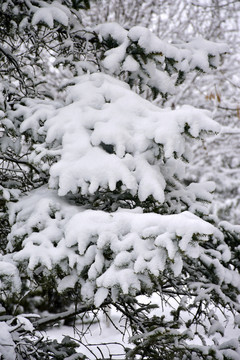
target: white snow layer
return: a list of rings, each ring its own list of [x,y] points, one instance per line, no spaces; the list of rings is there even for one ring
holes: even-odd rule
[[[6,294],[9,290],[12,293],[18,293],[21,289],[21,281],[20,279],[18,270],[16,266],[12,262],[9,256],[8,255],[4,256],[0,255],[0,291],[4,291]]]
[[[37,25],[40,23],[42,23],[46,25],[50,28],[54,28],[54,20],[62,25],[67,26],[69,21],[70,14],[71,14],[69,9],[65,6],[61,5],[58,1],[54,1],[50,4],[47,4],[45,1],[42,5],[42,7],[34,9],[34,13],[32,19],[32,25]]]
[[[205,251],[201,245],[201,243],[213,237],[221,239],[222,235],[214,226],[206,222],[189,212],[185,212],[175,215],[162,215],[151,213],[140,213],[129,210],[120,210],[114,213],[108,213],[101,211],[88,210],[68,204],[57,196],[56,192],[43,187],[22,198],[18,203],[12,204],[11,211],[12,230],[9,236],[9,247],[13,246],[19,239],[23,240],[22,249],[13,255],[13,261],[18,262],[26,262],[30,273],[38,268],[47,272],[60,265],[64,270],[66,277],[59,281],[58,287],[59,291],[74,287],[77,282],[81,285],[81,292],[84,299],[94,300],[98,307],[108,295],[110,290],[113,297],[117,296],[119,292],[135,294],[143,286],[151,287],[150,275],[158,276],[166,269],[177,276],[181,273],[183,266],[183,257],[198,258],[207,265],[212,264],[220,283],[224,281],[228,284],[233,283],[235,287],[240,281],[239,275],[222,266],[221,259],[226,259],[228,248],[222,245],[215,249],[213,258],[210,251]]]
[[[107,73],[120,75],[124,70],[133,81],[138,78],[141,82],[142,89],[145,90],[144,86],[154,88],[164,94],[175,93],[176,76],[172,76],[180,71],[186,73],[195,69],[209,72],[211,68],[219,66],[221,54],[228,52],[228,45],[221,43],[215,43],[202,38],[198,38],[188,43],[170,44],[160,39],[147,28],[139,26],[134,26],[128,32],[117,23],[98,24],[93,30],[99,35],[100,42],[103,38],[106,42],[110,39],[115,42],[115,46],[105,52],[102,64]],[[166,71],[166,62],[172,70]]]
[[[11,327],[6,324],[6,322],[0,322],[0,350],[1,358],[3,358],[5,360],[12,360],[16,358],[15,345],[10,332],[12,330]]]
[[[189,147],[186,143],[185,129],[192,138],[200,138],[206,133],[216,132],[220,130],[219,125],[211,119],[209,112],[188,106],[184,106],[178,110],[160,109],[130,90],[127,84],[101,73],[77,77],[77,84],[68,88],[68,94],[64,106],[54,111],[53,104],[46,105],[42,109],[42,104],[31,106],[32,113],[25,114],[25,120],[20,127],[22,132],[32,130],[35,135],[40,134],[46,136],[46,141],[35,146],[35,153],[31,160],[38,164],[43,159],[43,169],[49,168],[47,158],[53,158],[55,162],[50,169],[50,187],[57,188],[60,196],[64,196],[70,192],[74,194],[80,191],[82,195],[93,194],[100,189],[114,191],[121,181],[122,191],[128,190],[133,196],[137,195],[140,201],[144,201],[151,195],[160,203],[164,202],[164,191],[166,184],[166,178],[175,174],[178,178],[182,178],[184,171],[181,158],[189,159]],[[20,105],[17,110],[20,115],[23,109]],[[44,116],[46,120],[44,126],[40,125]]]

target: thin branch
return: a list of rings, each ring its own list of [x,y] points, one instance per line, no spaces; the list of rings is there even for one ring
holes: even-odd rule
[[[8,52],[7,50],[0,46],[0,50],[5,56],[14,66],[16,70],[20,77],[20,83],[21,85],[21,81],[24,85],[24,80],[23,76],[22,71],[21,71],[18,63],[14,57],[14,56],[9,53]],[[26,90],[26,95],[28,92],[26,88]]]
[[[25,165],[29,167],[33,170],[37,172],[39,175],[40,173],[40,172],[35,166],[31,164],[26,161],[12,158],[11,157],[1,156],[0,154],[0,160],[13,162],[17,164],[21,164]]]
[[[220,8],[228,6],[232,4],[238,3],[240,1],[238,0],[234,0],[234,1],[224,3],[226,4],[216,5],[205,5],[197,4],[193,2],[191,4],[194,6],[204,8],[204,9],[209,8]]]
[[[36,328],[44,325],[48,325],[48,324],[62,320],[76,315],[82,313],[96,309],[95,308],[95,306],[91,304],[89,305],[84,305],[76,309],[72,310],[70,310],[56,314],[47,316],[47,317],[40,319],[34,322],[33,324]]]
[[[85,304],[87,305],[83,305],[75,309],[66,311],[57,314],[46,316],[48,317],[43,318],[38,320],[33,323],[34,326],[37,327],[50,324],[51,323],[66,319],[82,313],[88,312],[94,310],[96,310],[96,307],[92,304]],[[102,304],[102,306],[106,306],[110,304],[110,302],[106,302]]]

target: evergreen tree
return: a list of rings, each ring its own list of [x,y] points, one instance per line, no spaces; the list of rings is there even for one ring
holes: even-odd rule
[[[184,178],[186,165],[191,159],[191,148],[195,142],[220,131],[219,125],[211,119],[210,112],[186,105],[176,110],[160,108],[144,98],[161,96],[166,100],[175,93],[190,71],[206,72],[219,65],[222,56],[228,50],[226,45],[201,39],[185,43],[170,44],[161,40],[148,29],[138,26],[126,29],[115,23],[107,23],[88,28],[82,26],[79,8],[90,6],[88,2],[23,1],[20,5],[7,1],[1,4],[2,71],[1,108],[1,177],[1,260],[0,264],[1,320],[0,350],[4,359],[81,359],[85,356],[75,351],[76,344],[65,338],[61,344],[45,340],[36,332],[57,321],[92,312],[96,314],[111,305],[123,315],[130,333],[130,347],[125,347],[124,359],[234,359],[240,356],[239,340],[225,341],[225,319],[231,318],[236,326],[240,326],[239,283],[239,228],[226,223],[217,224],[216,219],[207,212],[215,185],[211,182],[186,184]],[[157,294],[164,310],[154,309],[157,305],[152,300],[152,294]],[[50,314],[46,316],[41,315],[47,310]]]

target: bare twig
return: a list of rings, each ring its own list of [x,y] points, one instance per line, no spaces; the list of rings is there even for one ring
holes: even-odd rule
[[[86,305],[84,305],[76,309],[72,310],[65,311],[57,314],[47,316],[47,317],[40,319],[34,322],[33,325],[37,328],[44,325],[45,326],[55,322],[57,322],[61,320],[66,319],[68,318],[84,312],[94,310],[94,305],[90,304]]]
[[[7,156],[4,156],[0,155],[0,160],[13,162],[17,164],[22,164],[27,166],[39,174],[40,172],[35,166],[31,164],[26,161],[12,158]]]

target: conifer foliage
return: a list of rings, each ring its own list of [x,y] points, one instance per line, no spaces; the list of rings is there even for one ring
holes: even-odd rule
[[[175,110],[159,107],[147,99],[160,95],[165,99],[175,93],[190,71],[208,72],[217,67],[228,49],[225,44],[215,43],[200,38],[187,43],[169,44],[153,35],[149,30],[138,25],[128,30],[115,23],[97,24],[91,28],[83,27],[80,9],[90,7],[89,1],[41,1],[28,0],[18,3],[7,1],[1,2],[0,49],[1,82],[0,95],[0,147],[1,151],[0,222],[1,229],[0,244],[0,353],[3,359],[84,359],[85,355],[75,351],[79,344],[66,337],[61,343],[44,339],[39,331],[58,321],[75,317],[79,314],[95,314],[111,305],[124,317],[130,344],[124,347],[123,359],[237,359],[240,355],[239,339],[225,340],[226,320],[234,326],[240,326],[239,227],[225,222],[219,223],[208,211],[208,204],[212,202],[213,182],[185,184],[184,177],[186,164],[191,163],[191,151],[194,143],[220,131],[219,125],[211,119],[211,112],[189,106],[183,106]],[[158,306],[152,303],[153,294],[159,298]]]

